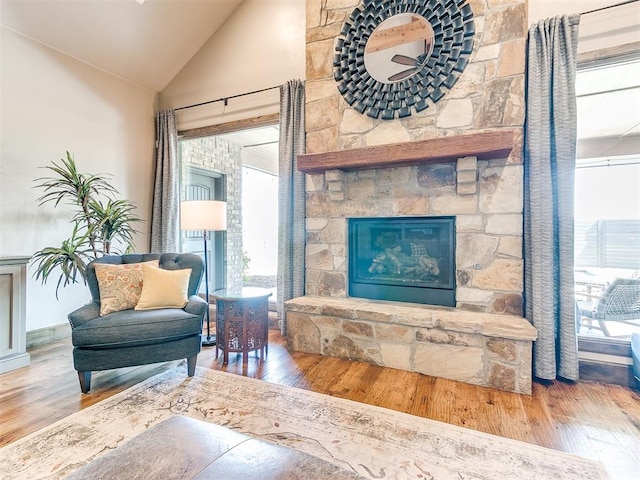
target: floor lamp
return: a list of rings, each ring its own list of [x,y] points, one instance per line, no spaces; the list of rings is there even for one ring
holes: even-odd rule
[[[209,273],[208,250],[208,231],[223,231],[227,229],[227,206],[226,202],[209,200],[194,200],[181,202],[180,215],[180,220],[181,230],[199,230],[203,231],[204,251],[205,275],[205,292],[207,304],[206,314],[207,318],[207,337],[202,342],[202,346],[210,346],[215,345],[216,339],[211,334],[211,323],[209,307]]]

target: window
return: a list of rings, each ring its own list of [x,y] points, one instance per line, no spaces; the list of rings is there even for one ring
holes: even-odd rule
[[[640,331],[640,54],[611,58],[579,65],[576,81],[576,90],[578,113],[578,153],[575,182],[575,259],[576,299],[580,311],[579,335],[607,339],[628,340],[632,331]],[[608,319],[602,319],[603,298],[610,304],[617,302],[619,311],[609,315]],[[625,289],[615,298],[614,286],[624,283]]]

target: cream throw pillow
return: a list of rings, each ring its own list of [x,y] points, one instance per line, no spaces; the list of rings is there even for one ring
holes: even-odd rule
[[[126,264],[111,264],[95,263],[94,265],[100,293],[100,316],[123,310],[132,309],[136,306],[139,300],[143,285],[143,280],[142,265],[145,264],[158,267],[160,261],[154,260],[149,262]]]
[[[165,308],[182,308],[188,303],[188,286],[191,273],[191,269],[167,270],[147,265],[142,265],[143,282],[142,293],[134,310],[145,310]]]

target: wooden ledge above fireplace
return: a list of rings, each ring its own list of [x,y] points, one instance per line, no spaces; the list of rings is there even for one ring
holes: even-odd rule
[[[460,157],[475,156],[480,160],[499,159],[508,157],[514,146],[517,130],[511,129],[502,130],[435,138],[419,141],[372,146],[347,150],[313,154],[298,154],[298,170],[307,173],[319,173],[334,169],[347,171],[369,169],[410,166],[422,164],[455,162]]]

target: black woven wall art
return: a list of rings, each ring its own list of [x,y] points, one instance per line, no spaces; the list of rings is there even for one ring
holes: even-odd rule
[[[410,116],[414,112],[420,112],[428,108],[429,102],[436,103],[454,86],[467,64],[473,50],[475,29],[472,10],[466,0],[363,0],[362,4],[354,9],[344,24],[335,44],[334,76],[338,89],[349,105],[357,111],[373,118],[392,119]],[[434,36],[429,54],[417,59],[410,75],[398,81],[381,81],[374,78],[365,66],[365,47],[374,30],[384,21],[397,15],[409,13],[424,18],[432,28]]]

